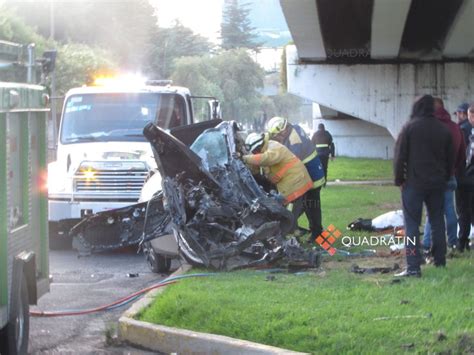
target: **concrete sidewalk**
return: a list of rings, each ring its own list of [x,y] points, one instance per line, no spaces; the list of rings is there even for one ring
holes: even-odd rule
[[[336,186],[357,185],[384,185],[382,186],[394,185],[394,184],[393,180],[363,180],[359,181],[355,180],[353,181],[337,180],[335,181],[331,181],[327,182],[327,186]]]

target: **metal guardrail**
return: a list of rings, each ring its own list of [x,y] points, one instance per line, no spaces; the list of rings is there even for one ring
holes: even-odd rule
[[[20,62],[23,54],[24,52],[24,46],[19,44],[14,43],[0,40],[0,62],[7,62],[10,64],[14,62]]]

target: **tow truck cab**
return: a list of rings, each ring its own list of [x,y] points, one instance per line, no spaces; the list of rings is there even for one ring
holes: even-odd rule
[[[196,121],[193,109],[193,99],[189,89],[155,81],[139,86],[123,85],[83,87],[70,90],[65,97],[61,118],[57,148],[57,160],[49,164],[48,171],[50,244],[52,248],[70,243],[68,231],[85,216],[102,211],[128,206],[138,201],[145,181],[157,171],[150,144],[145,139],[142,132],[147,123],[152,122],[165,129],[169,129],[190,124]],[[211,117],[200,117],[200,119],[208,119],[218,114],[218,106],[216,101],[210,101],[206,115]],[[153,176],[156,183],[158,176]]]

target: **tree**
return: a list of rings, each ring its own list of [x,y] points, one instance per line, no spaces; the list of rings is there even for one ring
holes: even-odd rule
[[[251,23],[249,19],[249,13],[248,4],[239,5],[238,0],[226,0],[223,11],[223,18],[221,26],[221,30],[222,48],[226,50],[231,49],[240,48],[257,49],[261,44],[256,42],[256,35],[254,32],[255,28],[251,26]]]
[[[14,14],[15,13],[4,4],[0,3],[0,40],[4,40],[22,44],[35,43],[40,50],[44,49],[48,42],[45,38],[35,32],[34,28],[25,24],[23,20]]]
[[[46,44],[46,40],[34,32],[34,29],[25,24],[0,2],[0,40],[18,43],[19,44],[24,44],[35,43],[40,53],[42,50]],[[0,81],[21,81],[26,80],[27,72],[26,68],[21,66],[8,67],[10,68],[7,70],[0,70]],[[13,56],[10,60],[17,60]]]
[[[174,83],[189,88],[192,94],[203,96],[212,96],[222,100],[224,95],[221,89],[218,85],[218,81],[217,79],[219,74],[216,67],[213,64],[212,59],[208,56],[183,57],[175,60],[175,68],[172,77]],[[196,120],[199,121],[205,118],[207,114],[208,107],[205,100],[193,100],[193,106]]]
[[[246,50],[242,49],[236,49],[222,52],[217,55],[197,58],[184,58],[177,60],[172,77],[176,84],[189,87],[195,94],[216,96],[222,102],[222,113],[224,119],[235,120],[245,122],[249,122],[256,118],[260,109],[260,96],[257,89],[263,85],[264,70],[252,60]]]
[[[113,53],[117,61],[122,67],[136,70],[143,67],[149,48],[151,35],[158,24],[153,9],[148,0],[97,1],[93,0],[75,1],[18,1],[10,0],[7,4],[12,9],[16,9],[16,15],[35,28],[39,34],[45,37],[50,37],[50,11],[52,5],[54,10],[55,40],[62,44],[74,42],[105,49]]]
[[[115,69],[116,65],[109,52],[83,44],[73,44],[73,43],[62,45],[54,41],[46,39],[35,31],[33,28],[25,24],[23,20],[12,11],[0,5],[0,39],[23,44],[35,43],[36,47],[36,54],[39,58],[45,49],[57,49],[58,53],[56,63],[56,80],[57,94],[62,95],[70,88],[83,85],[92,77],[100,73],[109,72]],[[0,72],[0,79],[9,81],[8,72]]]
[[[264,71],[249,55],[245,49],[235,49],[224,52],[214,58],[213,62],[217,69],[219,74],[218,79],[218,84],[223,93],[223,113],[227,119],[233,119],[248,122],[255,118],[260,105],[260,95],[256,89],[263,87],[263,83]]]
[[[108,52],[82,44],[67,44],[59,48],[58,53],[58,58],[56,68],[56,85],[58,95],[62,95],[71,88],[81,86],[91,81],[97,75],[110,73],[118,66],[113,62],[112,57]]]
[[[198,95],[213,96],[221,98],[223,97],[222,91],[218,85],[218,81],[217,79],[219,75],[217,68],[213,64],[212,59],[208,56],[204,56],[200,57],[197,56],[193,57],[183,57],[175,61],[175,69],[172,75],[173,82],[182,86],[189,88],[191,92]]]
[[[204,37],[194,33],[191,29],[187,28],[177,21],[173,27],[169,28],[156,28],[151,37],[151,44],[146,59],[147,63],[147,67],[146,71],[152,76],[165,79],[170,77],[174,69],[174,61],[179,58],[186,56],[196,56],[209,54],[211,47],[210,42]]]

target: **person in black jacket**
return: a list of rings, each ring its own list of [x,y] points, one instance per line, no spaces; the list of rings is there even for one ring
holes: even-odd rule
[[[471,230],[471,224],[474,220],[474,147],[474,103],[472,103],[468,109],[468,119],[462,122],[460,127],[463,132],[467,149],[466,150],[466,164],[462,175],[459,179],[458,188],[456,191],[456,205],[458,213],[459,230],[457,250],[461,252],[468,251],[470,250],[469,237]]]
[[[432,229],[432,252],[435,266],[446,266],[446,243],[444,213],[444,193],[454,164],[452,139],[450,131],[434,116],[434,98],[430,95],[425,95],[415,102],[412,109],[411,119],[402,129],[396,143],[394,162],[395,185],[400,186],[401,190],[405,227],[405,245],[407,269],[395,276],[421,276],[420,266],[422,257],[419,246],[419,227],[421,223],[423,203],[426,204]]]
[[[469,115],[468,114],[469,104],[463,104],[459,106],[457,111],[458,123],[460,129],[463,134],[466,145],[467,146],[471,132],[471,131],[474,126],[470,123],[472,122],[468,119]]]
[[[320,123],[318,126],[318,130],[314,133],[311,139],[312,142],[316,147],[317,152],[323,167],[325,176],[325,180],[327,181],[327,177],[328,163],[330,156],[332,161],[335,156],[335,148],[332,135],[326,130],[324,124]]]

